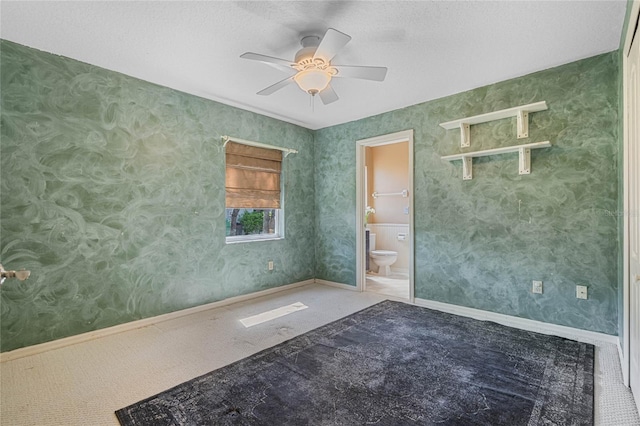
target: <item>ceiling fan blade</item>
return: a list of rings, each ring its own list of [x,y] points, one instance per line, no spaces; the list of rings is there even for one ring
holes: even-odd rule
[[[382,81],[386,78],[387,68],[385,67],[357,66],[350,66],[336,65],[332,66],[339,72],[333,77],[338,77],[362,79],[369,80],[378,81]]]
[[[276,83],[256,93],[259,95],[263,95],[264,96],[269,95],[277,91],[294,82],[293,77],[294,76],[291,76]]]
[[[320,43],[314,55],[313,60],[319,57],[329,62],[352,38],[348,35],[343,33],[332,28],[329,28]]]
[[[330,84],[325,88],[325,89],[319,92],[319,95],[323,103],[323,104],[327,105],[338,100],[339,98],[338,96]]]
[[[292,71],[296,71],[292,67],[296,65],[296,64],[290,61],[265,55],[255,53],[251,52],[246,52],[240,56],[240,58],[254,60],[262,62],[276,67],[279,69],[283,69]]]

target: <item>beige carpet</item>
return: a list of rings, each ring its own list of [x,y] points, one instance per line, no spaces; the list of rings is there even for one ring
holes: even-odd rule
[[[8,426],[35,425],[118,425],[114,411],[183,382],[381,301],[386,297],[373,293],[361,293],[319,285],[310,285],[222,308],[218,308],[134,330],[0,364],[1,395],[0,424]],[[622,385],[620,367],[615,346],[599,342],[590,342],[596,344],[596,375],[595,425],[640,425],[630,391]],[[240,319],[297,302],[303,302],[308,308],[247,329],[240,323]]]

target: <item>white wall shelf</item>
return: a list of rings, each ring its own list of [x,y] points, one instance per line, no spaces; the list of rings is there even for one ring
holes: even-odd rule
[[[492,149],[451,155],[440,157],[444,160],[453,161],[458,160],[462,160],[463,170],[463,180],[471,180],[473,176],[472,171],[472,158],[477,157],[489,156],[517,152],[519,153],[519,175],[530,174],[531,170],[530,161],[530,153],[532,149],[546,148],[551,147],[551,143],[547,140],[542,142],[538,142]]]
[[[545,101],[535,103],[519,106],[501,110],[441,123],[440,126],[448,130],[458,128],[460,128],[461,134],[461,147],[470,147],[470,125],[483,123],[516,116],[517,120],[517,138],[519,139],[528,137],[528,114],[549,109]]]

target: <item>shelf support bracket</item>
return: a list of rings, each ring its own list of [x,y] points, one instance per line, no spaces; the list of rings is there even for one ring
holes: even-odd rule
[[[528,137],[528,112],[521,109],[517,111],[517,138],[519,139]]]
[[[464,156],[466,157],[462,157],[463,173],[463,180],[470,180],[473,178],[472,169],[472,157],[468,157]]]
[[[530,154],[532,149],[528,148],[519,147],[519,175],[527,175],[531,173],[531,156]]]
[[[460,123],[461,141],[461,147],[469,147],[470,145],[470,124],[466,123]]]

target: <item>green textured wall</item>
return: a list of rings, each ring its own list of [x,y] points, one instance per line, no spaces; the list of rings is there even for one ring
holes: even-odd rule
[[[612,53],[381,115],[314,132],[279,121],[158,86],[89,65],[4,41],[0,43],[1,87],[1,257],[6,268],[31,268],[33,275],[27,282],[7,281],[1,290],[0,347],[4,351],[314,277],[355,285],[355,140],[407,129],[415,129],[416,296],[471,307],[612,334],[617,332],[618,186],[618,55]],[[301,152],[286,159],[286,241],[224,245],[223,151],[219,140],[222,134],[295,148]],[[532,175],[518,176],[516,154],[474,160],[474,180],[462,182],[460,164],[442,162],[439,156],[459,152],[459,133],[439,128],[439,122],[546,99],[551,109],[531,115],[530,139],[515,140],[515,119],[472,127],[472,150],[550,139],[555,147],[532,154]],[[578,301],[574,295],[576,283],[589,285],[590,300]],[[529,292],[532,278],[545,281],[545,294],[534,296]],[[267,260],[275,260],[275,272],[265,272]]]
[[[33,274],[27,282],[6,281],[1,291],[1,351],[5,351],[230,297],[312,278],[314,274],[313,220],[313,132],[293,125],[158,86],[83,63],[1,41],[1,257],[5,268],[29,268]],[[300,150],[285,160],[286,240],[225,246],[224,191],[224,159],[220,136],[225,134]],[[276,271],[266,272],[267,260],[274,260]]]
[[[415,293],[417,297],[610,334],[617,334],[618,260],[618,72],[618,53],[613,52],[559,67],[350,123],[320,130],[315,133],[316,235],[316,278],[355,285],[355,140],[414,128],[415,244]],[[530,114],[530,138],[518,140],[515,136],[515,118],[472,126],[472,151],[550,139],[553,148],[532,151],[532,175],[518,175],[518,156],[514,154],[474,159],[473,181],[462,181],[460,162],[443,162],[439,156],[460,152],[458,130],[446,131],[438,125],[442,122],[543,100],[548,102],[548,111]],[[576,283],[589,286],[589,300],[578,300],[575,296]],[[531,280],[544,281],[544,295],[531,294]]]

